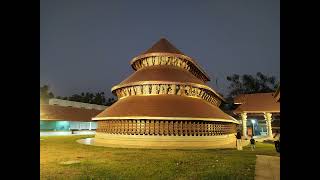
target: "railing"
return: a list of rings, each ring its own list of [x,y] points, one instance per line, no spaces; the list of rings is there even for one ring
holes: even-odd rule
[[[103,120],[98,122],[97,132],[107,133],[112,134],[135,135],[149,135],[172,136],[212,136],[230,134],[236,132],[236,125],[233,123],[223,122],[203,121],[181,120]]]

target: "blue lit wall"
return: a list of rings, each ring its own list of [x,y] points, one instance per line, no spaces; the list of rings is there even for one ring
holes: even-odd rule
[[[253,132],[255,136],[266,135],[267,131],[266,123],[263,119],[262,121],[256,121],[259,123],[254,123],[253,125],[251,121],[247,121],[247,128],[251,128],[251,130],[254,124],[254,132]]]
[[[40,119],[40,130],[54,130],[56,126],[56,121],[41,121]]]
[[[91,130],[92,130],[96,129],[97,125],[97,123],[95,122],[88,122],[70,121],[48,121],[40,120],[40,130],[49,131],[53,130],[57,131],[61,131],[78,130],[88,130],[91,126]]]
[[[62,131],[69,130],[70,126],[70,125],[69,121],[41,121],[40,119],[40,130],[53,130]]]

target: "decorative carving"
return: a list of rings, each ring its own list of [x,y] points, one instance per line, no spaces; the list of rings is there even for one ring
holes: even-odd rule
[[[190,86],[185,86],[184,91],[184,92],[186,96],[191,96],[191,91],[190,93],[191,87]]]
[[[134,63],[132,66],[137,70],[146,67],[150,66],[163,65],[173,66],[177,67],[182,68],[190,72],[194,75],[201,80],[205,82],[207,80],[206,79],[199,69],[192,63],[189,60],[180,58],[179,57],[169,56],[152,56],[148,57],[142,58],[134,62]]]
[[[176,86],[177,85],[171,84],[173,85],[169,85],[168,92],[168,94],[175,94]]]
[[[152,90],[151,94],[158,94],[159,90],[159,86],[155,84],[152,85]]]
[[[177,85],[177,95],[182,95],[183,93],[183,87],[185,86],[181,85]]]
[[[201,98],[217,106],[219,106],[221,102],[218,98],[212,95],[210,95],[211,92],[209,91],[188,85],[165,84],[164,84],[143,84],[145,85],[140,85],[124,87],[116,90],[116,93],[119,98],[128,97],[126,96],[143,95],[150,95],[169,94],[173,94],[182,96],[186,95],[187,96]]]

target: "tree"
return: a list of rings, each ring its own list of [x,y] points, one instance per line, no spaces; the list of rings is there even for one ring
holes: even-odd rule
[[[259,72],[254,76],[247,74],[245,74],[241,76],[237,74],[233,74],[232,76],[227,76],[227,79],[230,83],[229,87],[230,91],[229,96],[228,94],[228,99],[231,99],[240,94],[244,94],[261,93],[273,92],[276,90],[278,83],[275,77],[273,76],[269,77],[265,75],[260,72]]]
[[[48,90],[50,90],[50,87],[48,85],[44,85],[41,87],[40,85],[40,103],[43,104],[47,104],[49,103],[49,99],[54,98],[54,94]]]
[[[116,102],[114,98],[108,98],[108,102],[105,104],[108,106],[112,105],[115,101]]]
[[[65,97],[62,99],[73,101],[87,103],[93,104],[104,105],[110,106],[111,105],[115,102],[114,98],[108,98],[108,102],[107,103],[106,98],[104,92],[91,93],[89,92],[83,92],[79,94],[75,94],[69,97]]]
[[[69,96],[64,97],[60,96],[55,97],[58,99],[67,100],[71,101],[87,103],[94,104],[110,106],[111,105],[116,101],[114,98],[106,98],[104,92],[91,93],[89,92],[82,92],[79,94],[72,94],[74,95],[67,97]],[[50,98],[54,98],[54,94],[48,90],[51,88],[47,85],[43,85],[45,86],[40,87],[40,101],[41,105],[43,103],[48,104]]]

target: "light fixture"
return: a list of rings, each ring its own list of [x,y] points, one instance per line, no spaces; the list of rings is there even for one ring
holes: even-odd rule
[[[255,120],[253,119],[251,120],[252,124],[252,136],[254,136],[254,128]]]

